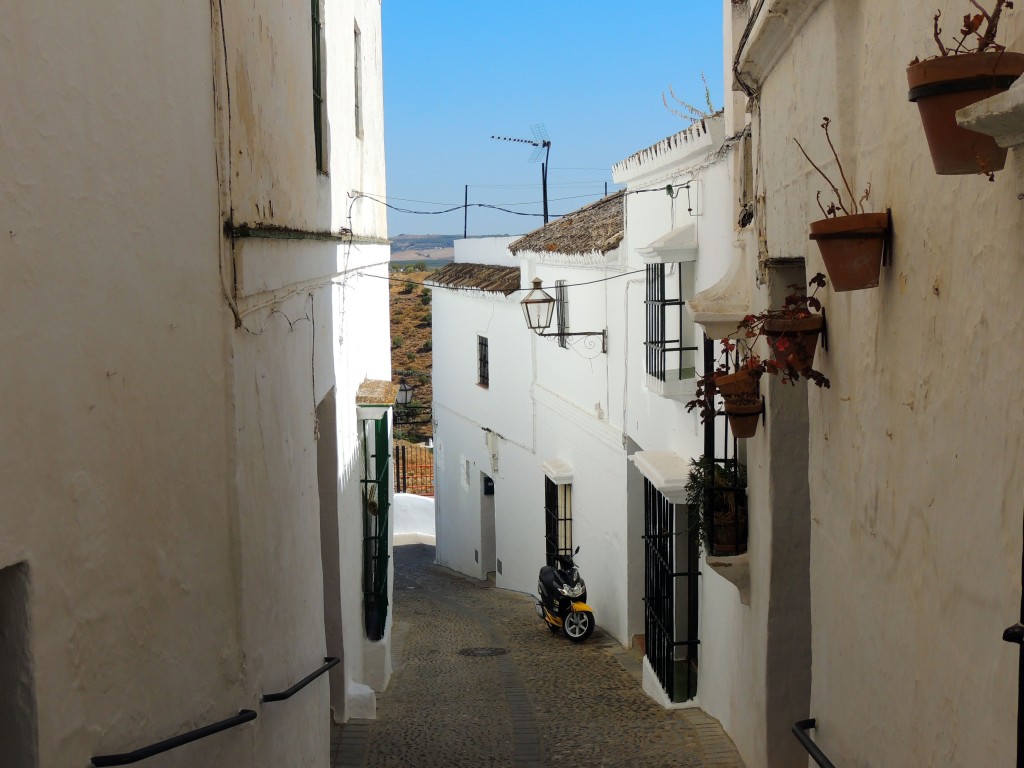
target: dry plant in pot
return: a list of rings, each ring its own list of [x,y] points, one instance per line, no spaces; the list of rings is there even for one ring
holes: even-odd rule
[[[993,173],[1004,168],[1007,150],[998,146],[993,137],[962,128],[956,123],[956,111],[1006,90],[1024,71],[1024,54],[1006,51],[995,39],[1003,10],[1013,9],[1013,0],[997,0],[991,13],[976,0],[968,0],[981,13],[964,15],[959,39],[954,36],[952,46],[942,42],[941,10],[933,18],[933,36],[940,54],[922,60],[915,58],[908,67],[909,101],[917,103],[936,173],[942,175],[985,173],[993,180]]]
[[[810,224],[810,239],[817,243],[834,291],[847,291],[878,287],[880,269],[891,249],[891,216],[889,212],[879,213],[866,212],[865,205],[870,195],[870,183],[859,200],[854,194],[829,133],[830,119],[826,115],[821,125],[849,200],[845,203],[843,194],[835,183],[810,157],[798,140],[793,138],[804,157],[828,184],[835,199],[826,206],[822,204],[821,192],[817,192],[816,201],[825,217]]]

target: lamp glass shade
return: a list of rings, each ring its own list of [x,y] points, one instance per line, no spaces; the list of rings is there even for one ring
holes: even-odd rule
[[[531,330],[538,331],[546,330],[550,325],[554,311],[555,299],[541,288],[542,281],[536,277],[533,281],[533,288],[521,302],[527,325]]]
[[[396,399],[396,403],[400,405],[407,405],[412,402],[413,388],[403,379],[400,384]]]

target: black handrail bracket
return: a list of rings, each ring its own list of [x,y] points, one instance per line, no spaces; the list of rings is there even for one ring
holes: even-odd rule
[[[799,721],[793,725],[792,732],[814,761],[822,768],[837,768],[815,743],[807,733],[808,730],[816,728],[816,721],[813,717],[805,720]]]
[[[329,670],[340,662],[339,657],[325,657],[323,665],[313,672],[286,690],[281,692],[262,695],[261,702],[271,702],[284,700],[289,698],[307,685],[315,679]]]

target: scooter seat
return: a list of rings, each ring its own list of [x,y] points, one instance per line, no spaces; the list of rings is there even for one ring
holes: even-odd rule
[[[556,569],[550,566],[544,565],[539,572],[539,580],[543,588],[547,591],[556,592],[563,580],[559,575]]]

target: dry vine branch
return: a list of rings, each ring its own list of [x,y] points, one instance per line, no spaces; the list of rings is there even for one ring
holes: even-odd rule
[[[1004,9],[1014,9],[1013,0],[996,0],[994,8],[991,13],[976,0],[969,0],[970,4],[980,11],[980,14],[964,16],[964,24],[960,31],[961,38],[953,38],[955,46],[951,48],[941,42],[942,29],[938,26],[942,11],[938,11],[933,18],[933,36],[942,57],[964,53],[980,53],[990,48],[996,51],[1004,50],[1003,46],[995,42],[1001,15]],[[966,45],[967,41],[973,35],[978,44],[972,49]],[[979,32],[983,22],[987,22],[984,33]]]
[[[854,194],[846,176],[845,172],[829,133],[830,119],[826,115],[821,125],[825,133],[827,142],[835,160],[842,180],[850,198],[852,211],[845,207],[839,188],[810,157],[798,140],[794,138],[795,142],[807,161],[829,185],[836,199],[836,203],[830,203],[827,208],[822,205],[820,199],[820,190],[816,196],[817,204],[827,218],[837,215],[837,206],[846,216],[865,212],[865,204],[870,195],[871,187],[870,182],[859,201]]]

